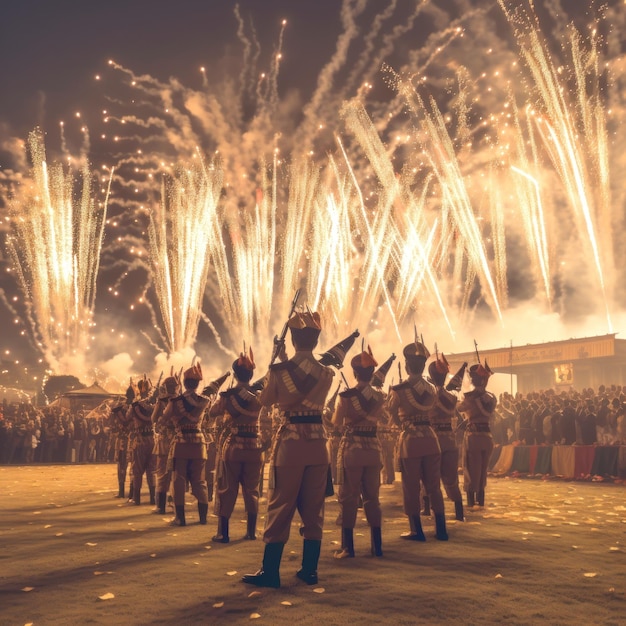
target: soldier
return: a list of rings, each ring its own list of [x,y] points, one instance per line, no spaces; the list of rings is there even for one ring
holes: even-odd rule
[[[176,432],[174,422],[163,418],[164,411],[170,399],[178,395],[180,388],[180,382],[178,378],[172,375],[163,380],[158,390],[158,398],[151,417],[155,432],[153,453],[156,460],[155,466],[156,488],[156,506],[154,513],[166,515],[167,494],[170,488],[172,471],[168,467],[168,459],[171,446]]]
[[[408,379],[390,389],[387,406],[392,421],[399,424],[401,431],[398,449],[403,489],[404,509],[411,526],[411,532],[402,537],[414,541],[425,541],[420,515],[420,479],[424,483],[435,518],[437,540],[448,540],[445,522],[443,498],[440,487],[441,471],[441,453],[437,437],[431,426],[429,416],[437,400],[436,388],[422,377],[426,361],[430,355],[426,347],[417,340],[406,346],[403,351]]]
[[[388,417],[385,413],[387,419],[385,423],[379,423],[377,433],[378,439],[381,445],[382,467],[382,482],[387,485],[393,485],[395,478],[395,452],[397,436],[397,427],[394,427],[388,423]],[[382,389],[387,374],[396,356],[394,353],[374,372],[370,385],[383,393],[386,401],[387,395]]]
[[[127,473],[128,461],[127,453],[129,436],[129,423],[126,419],[126,414],[128,407],[125,401],[112,407],[109,419],[114,439],[114,460],[117,464],[118,488],[118,498],[125,498],[125,482]]]
[[[262,465],[262,449],[259,437],[259,413],[261,409],[256,393],[251,389],[250,383],[255,367],[251,348],[248,355],[241,353],[239,357],[231,366],[236,382],[235,386],[220,394],[220,399],[210,408],[209,416],[224,415],[224,420],[228,425],[228,433],[220,447],[219,457],[220,461],[217,470],[217,495],[215,512],[219,517],[218,530],[212,541],[222,543],[229,543],[229,521],[235,505],[240,483],[247,516],[247,531],[244,539],[255,540],[258,510],[259,488]]]
[[[469,374],[473,389],[465,393],[462,401],[458,406],[458,411],[464,415],[467,422],[464,440],[465,455],[464,472],[464,489],[467,495],[468,506],[472,507],[477,503],[480,508],[484,505],[488,463],[494,447],[489,424],[496,407],[497,401],[496,397],[485,389],[492,372],[486,361],[484,366],[480,363],[472,365],[469,370]]]
[[[265,548],[262,567],[256,574],[243,576],[243,582],[262,587],[280,588],[279,568],[284,546],[289,537],[291,521],[297,508],[302,520],[301,534],[304,538],[302,567],[297,573],[298,578],[311,585],[318,583],[317,568],[320,553],[323,528],[324,502],[329,476],[329,459],[322,417],[327,395],[332,384],[334,371],[316,360],[312,351],[316,347],[321,330],[319,313],[305,312],[292,314],[286,325],[290,331],[295,354],[292,358],[270,367],[267,382],[259,398],[261,405],[268,407],[274,405],[281,411],[284,420],[276,435],[270,461],[268,515],[264,536]],[[284,359],[284,345],[280,349]]]
[[[153,454],[154,442],[154,432],[151,418],[154,406],[149,397],[152,389],[152,385],[145,376],[136,383],[140,398],[132,402],[128,410],[127,419],[133,421],[135,440],[132,452],[133,501],[136,506],[141,504],[140,499],[143,475],[145,472],[150,496],[150,504],[155,504],[155,483],[154,479],[155,463],[155,458]]]
[[[429,364],[428,370],[430,379],[435,386],[437,393],[437,399],[430,415],[432,425],[437,435],[441,452],[441,479],[448,498],[455,504],[455,520],[464,522],[463,502],[458,479],[459,455],[451,420],[457,415],[455,411],[459,396],[452,392],[460,390],[467,363],[464,363],[460,369],[445,387],[446,378],[450,368],[445,356],[437,354],[436,359]]]
[[[170,399],[164,411],[163,420],[171,419],[175,425],[176,432],[170,454],[171,467],[174,473],[174,498],[176,517],[170,524],[178,526],[186,526],[184,503],[187,479],[189,480],[193,495],[197,498],[200,524],[207,524],[208,502],[208,492],[205,477],[205,465],[207,456],[206,443],[201,427],[204,413],[210,399],[195,392],[202,378],[202,371],[199,363],[183,372],[183,394]]]
[[[377,363],[368,346],[368,351],[364,351],[352,359],[351,363],[357,385],[340,393],[332,421],[337,428],[344,429],[339,449],[337,473],[339,488],[338,499],[341,511],[340,515],[342,527],[342,549],[335,554],[335,558],[354,558],[354,546],[353,531],[356,521],[359,498],[362,494],[364,512],[370,526],[372,555],[382,556],[381,522],[382,516],[379,499],[381,460],[381,447],[377,437],[377,424],[384,420],[383,404],[385,399],[383,393],[373,388],[371,382]]]

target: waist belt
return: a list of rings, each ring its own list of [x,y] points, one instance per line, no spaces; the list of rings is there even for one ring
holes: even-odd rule
[[[351,430],[352,434],[356,436],[363,437],[375,438],[377,434],[376,430],[372,430]]]
[[[236,434],[236,436],[244,438],[258,438],[258,433],[255,431],[238,430]]]
[[[487,433],[490,432],[490,428],[488,423],[470,423],[467,429],[471,432]]]
[[[309,415],[305,414],[285,415],[289,424],[322,424],[322,417],[319,413],[315,414],[313,413]]]
[[[452,428],[451,424],[437,424],[433,425],[436,430],[438,431],[442,431],[446,432],[448,431],[452,432]]]
[[[181,428],[181,432],[184,434],[198,434],[201,432],[200,429],[196,428]]]

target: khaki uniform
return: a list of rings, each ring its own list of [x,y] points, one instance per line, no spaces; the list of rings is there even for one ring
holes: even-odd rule
[[[175,426],[175,434],[170,453],[170,465],[174,473],[174,501],[176,507],[183,507],[185,496],[187,479],[190,482],[192,493],[200,504],[208,504],[208,497],[207,484],[205,478],[205,465],[207,456],[206,441],[201,428],[204,412],[210,399],[191,390],[187,390],[182,394],[170,400],[164,411],[164,419],[171,419]]]
[[[117,465],[117,471],[119,492],[117,497],[125,498],[125,482],[127,474],[128,462],[128,443],[130,430],[128,421],[126,419],[127,406],[123,404],[112,408],[109,420],[113,440],[114,452],[114,460]]]
[[[365,383],[361,383],[356,387],[340,393],[332,423],[338,428],[343,428],[343,434],[339,446],[337,469],[338,499],[341,511],[342,527],[354,529],[358,507],[359,495],[363,496],[363,508],[370,527],[380,527],[382,519],[379,497],[381,461],[381,446],[377,436],[377,424],[384,420],[383,406],[384,394]]]
[[[457,395],[443,387],[436,387],[437,395],[435,404],[430,414],[431,423],[437,435],[441,452],[441,479],[448,498],[454,502],[462,501],[458,478],[459,468],[459,453],[456,443],[456,439],[451,420],[455,417],[455,410],[458,400]]]
[[[220,398],[210,410],[210,416],[223,415],[228,431],[221,444],[218,456],[217,477],[216,481],[217,485],[216,514],[228,518],[232,515],[236,501],[240,484],[247,513],[256,515],[258,511],[259,485],[263,461],[258,422],[261,408],[256,395],[247,384],[239,383],[238,385],[220,394]]]
[[[477,503],[482,506],[484,502],[484,492],[487,480],[487,470],[490,457],[493,450],[493,441],[489,425],[494,413],[497,403],[496,396],[482,388],[477,388],[465,394],[465,395],[458,407],[459,412],[463,413],[468,422],[464,440],[465,457],[464,470],[464,489],[468,494],[469,501],[473,503],[473,494],[477,494]]]
[[[270,460],[268,514],[264,537],[265,543],[286,543],[290,533],[290,525],[297,508],[302,520],[301,533],[305,539],[321,541],[323,524],[324,504],[329,468],[329,459],[324,428],[321,417],[334,374],[331,368],[321,365],[314,357],[311,351],[297,351],[292,359],[272,366],[265,386],[259,397],[260,405],[267,407],[275,405],[282,417],[282,423],[276,434]]]
[[[151,417],[155,432],[153,454],[155,458],[155,467],[156,489],[156,493],[167,493],[170,489],[172,472],[168,465],[168,459],[175,435],[175,425],[171,419],[165,419],[163,415],[169,399],[165,396],[157,400]]]
[[[432,508],[435,514],[444,514],[444,506],[440,487],[441,469],[441,452],[438,439],[431,425],[429,416],[436,402],[437,396],[435,387],[420,375],[411,374],[406,381],[398,385],[391,387],[387,402],[387,409],[393,422],[399,425],[401,431],[398,443],[398,453],[402,482],[405,513],[410,517],[419,517],[421,508],[420,491],[421,480],[430,498]]]
[[[136,504],[140,504],[140,494],[144,472],[146,475],[146,479],[151,495],[151,502],[154,503],[155,479],[154,481],[155,459],[153,455],[154,441],[154,433],[151,418],[154,406],[146,400],[141,400],[132,403],[128,410],[127,417],[132,420],[135,439],[132,451],[133,496]]]

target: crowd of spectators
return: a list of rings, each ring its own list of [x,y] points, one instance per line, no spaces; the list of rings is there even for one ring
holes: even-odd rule
[[[110,430],[103,413],[95,417],[91,411],[79,411],[73,414],[66,409],[55,406],[37,407],[27,402],[13,403],[4,402],[0,408],[0,464],[61,463],[98,463],[112,461],[114,452]]]
[[[519,444],[526,445],[626,445],[626,387],[613,385],[600,387],[597,391],[591,389],[559,391],[553,389],[514,395],[503,393],[500,397],[491,429],[495,445]],[[93,463],[112,462],[114,457],[113,437],[106,417],[108,411],[79,411],[74,413],[57,406],[37,407],[25,402],[5,403],[0,406],[0,464],[61,463]]]
[[[515,443],[530,445],[626,445],[626,388],[619,385],[599,386],[597,392],[592,389],[558,391],[552,389],[524,394],[518,393],[514,396],[506,392],[500,396],[492,431],[495,444],[505,445]]]

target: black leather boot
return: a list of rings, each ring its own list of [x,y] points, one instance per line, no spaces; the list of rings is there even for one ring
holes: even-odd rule
[[[475,504],[475,495],[473,491],[467,491],[467,503],[470,508],[474,506]]]
[[[139,505],[141,504],[141,492],[138,488],[138,490],[135,490],[133,494],[133,500],[134,504],[138,506]]]
[[[256,540],[256,533],[257,513],[247,513],[247,531],[244,537],[245,540]]]
[[[155,487],[153,486],[149,486],[150,502],[151,505],[154,505],[156,503],[155,498]]]
[[[156,492],[156,507],[153,512],[157,514],[165,515],[166,500],[167,494],[163,492]]]
[[[426,538],[423,532],[421,523],[421,519],[419,515],[414,515],[409,517],[411,531],[409,534],[405,534],[401,535],[401,538],[407,540],[425,542]]]
[[[371,552],[373,556],[379,557],[383,556],[382,547],[382,538],[381,527],[371,527]]]
[[[200,503],[199,501],[197,507],[198,505],[199,522],[202,526],[207,524],[208,504],[209,503]]]
[[[222,543],[229,543],[229,518],[220,515],[218,523],[218,530],[216,535],[212,539],[213,542]]]
[[[280,583],[279,568],[285,543],[266,543],[263,559],[262,568],[254,574],[246,575],[242,577],[242,582],[260,587],[280,588]]]
[[[445,515],[444,513],[435,513],[436,533],[436,539],[443,541],[448,541],[448,536],[446,528]]]
[[[479,507],[484,507],[485,497],[485,493],[484,489],[482,490],[478,490],[477,494],[476,495],[476,503],[477,503]]]
[[[170,523],[170,525],[175,526],[186,526],[185,514],[184,505],[176,505],[175,508],[176,515],[174,519]]]
[[[334,557],[335,559],[353,558],[355,555],[354,551],[353,534],[353,528],[342,528],[342,543],[341,550],[335,552]]]
[[[132,502],[134,499],[134,484],[132,480],[131,481],[129,485],[128,498],[128,502]]]
[[[118,495],[114,497],[119,498],[124,498],[125,494],[124,481],[122,480],[123,481],[118,481]]]
[[[458,521],[464,521],[464,512],[462,499],[461,501],[457,501],[454,503],[455,507],[455,519]]]
[[[296,574],[299,579],[309,585],[313,585],[318,583],[317,567],[321,550],[321,540],[316,540],[304,539],[303,548],[302,567]]]

